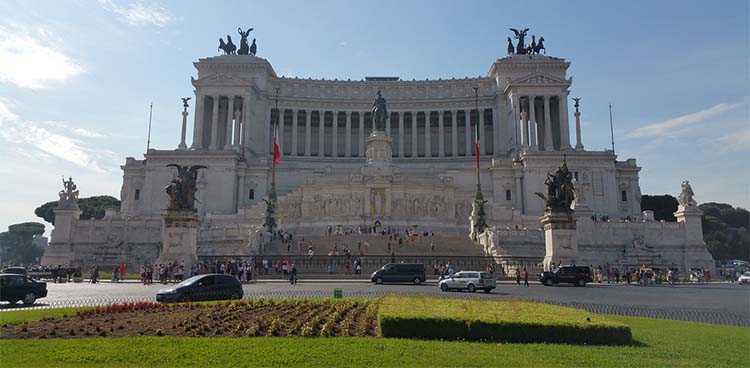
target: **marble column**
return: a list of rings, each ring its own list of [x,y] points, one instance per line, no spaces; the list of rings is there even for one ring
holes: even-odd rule
[[[404,117],[404,113],[405,112],[402,111],[398,112],[399,124],[399,138],[398,153],[398,157],[404,158],[404,123],[403,119]]]
[[[250,145],[251,133],[251,126],[250,121],[252,112],[250,107],[251,103],[250,96],[246,94],[243,98],[242,125],[242,133],[243,137],[240,146],[242,150]]]
[[[480,134],[479,139],[480,155],[486,154],[487,151],[485,143],[486,141],[485,134],[484,119],[484,109],[478,109],[478,114],[479,114],[478,118],[479,130]]]
[[[470,158],[473,154],[471,147],[472,128],[471,127],[471,110],[465,110],[465,127],[466,125],[465,134],[465,143],[466,149],[465,156]]]
[[[545,134],[545,138],[544,151],[553,151],[554,149],[552,135],[552,129],[550,109],[550,96],[544,96],[544,116]]]
[[[531,147],[535,150],[538,148],[536,140],[534,135],[536,132],[537,119],[535,106],[535,102],[536,96],[532,95],[529,98],[529,109],[530,131],[530,143]]]
[[[426,111],[425,114],[425,157],[431,157],[432,153],[431,152],[431,111]]]
[[[298,131],[298,114],[299,110],[293,109],[291,110],[292,116],[292,129],[291,156],[297,156]]]
[[[576,127],[575,125],[576,133],[576,143],[575,150],[578,151],[583,151],[584,147],[582,143],[581,129],[580,122],[580,115],[581,115],[577,107],[576,106],[576,110],[574,114],[575,115],[575,119]]]
[[[318,148],[318,157],[325,157],[325,151],[324,147],[325,141],[325,111],[319,111],[319,131]]]
[[[512,115],[513,125],[514,141],[514,145],[517,147],[520,143],[519,121],[520,117],[519,100],[517,96],[513,95],[511,99]]]
[[[242,117],[241,108],[240,109],[236,109],[234,113],[235,117],[234,130],[234,137],[232,146],[235,147],[239,147],[240,145],[241,133],[241,121]]]
[[[351,157],[351,111],[346,111],[345,114],[345,157]]]
[[[386,117],[385,127],[386,133],[389,137],[391,134],[391,125],[390,112]]]
[[[529,137],[528,110],[521,106],[521,121],[522,141],[522,145],[525,149],[529,147]],[[525,103],[522,100],[521,104]]]
[[[338,118],[339,114],[338,111],[333,111],[332,114],[332,150],[331,157],[338,157],[338,151],[337,147],[338,141]]]
[[[457,121],[457,110],[451,110],[452,130],[452,149],[451,153],[453,157],[458,157],[458,144]]]
[[[417,145],[418,147],[417,120],[418,114],[417,112],[413,112],[411,113],[412,117],[412,158],[417,158],[418,156],[418,150]]]
[[[571,149],[570,142],[569,128],[568,119],[568,113],[567,92],[558,96],[558,104],[560,116],[559,120],[560,122],[561,139],[560,142],[561,146],[561,150]]]
[[[213,96],[212,124],[211,125],[211,142],[209,148],[211,150],[216,150],[218,145],[218,122],[219,104],[220,96]]]
[[[444,157],[445,155],[444,138],[444,112],[445,111],[442,110],[438,111],[438,134],[439,138],[438,143],[438,147],[439,151],[438,156],[440,157]]]
[[[234,117],[234,96],[228,96],[227,120],[226,123],[226,132],[224,150],[231,150],[232,132],[232,128]]]
[[[264,121],[264,144],[263,142],[264,150],[264,155],[267,156],[274,153],[272,151],[271,140],[272,130],[273,128],[271,119],[272,115],[273,108],[269,107],[266,108],[266,117]]]
[[[498,96],[496,96],[495,103],[495,108],[492,115],[493,119],[493,151],[496,157],[498,153],[507,151],[505,138],[501,135],[503,135],[501,119],[502,113],[502,99]]]
[[[365,146],[364,119],[364,112],[359,111],[358,115],[359,125],[359,156],[357,157],[364,158],[365,156]]]
[[[309,157],[311,154],[311,110],[307,109],[305,111],[306,122],[305,131],[305,156]]]
[[[277,137],[280,153],[283,157],[284,151],[284,127],[285,119],[284,121],[285,113],[285,109],[277,109],[277,120],[276,122],[278,129]]]
[[[193,141],[190,149],[203,149],[203,140],[204,118],[204,114],[205,96],[196,92],[195,99],[195,109],[194,124]]]
[[[186,108],[182,111],[181,137],[178,147],[179,150],[185,150],[187,149],[186,140],[187,120],[188,112]]]

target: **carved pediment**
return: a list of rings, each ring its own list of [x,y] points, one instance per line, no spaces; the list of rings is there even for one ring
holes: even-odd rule
[[[547,75],[539,73],[535,73],[512,81],[508,84],[519,85],[567,85],[571,83],[565,80],[561,80],[557,78]]]
[[[194,86],[245,86],[251,84],[251,81],[235,76],[227,74],[216,74],[204,78],[196,79],[191,77],[191,81]]]

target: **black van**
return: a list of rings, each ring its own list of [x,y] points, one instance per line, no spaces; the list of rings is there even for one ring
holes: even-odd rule
[[[420,284],[426,280],[425,266],[421,264],[393,263],[389,263],[373,273],[371,277],[371,281],[378,284],[381,284],[385,282],[412,282],[417,285]]]
[[[591,277],[591,269],[587,266],[566,265],[556,269],[552,272],[546,271],[538,274],[538,279],[544,286],[551,286],[560,283],[569,283],[574,285],[583,287],[585,284],[593,281]]]

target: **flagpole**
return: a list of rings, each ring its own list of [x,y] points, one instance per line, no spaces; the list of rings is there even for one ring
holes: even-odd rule
[[[479,124],[481,120],[479,116],[478,101],[478,87],[473,87],[475,96],[475,113],[476,117],[475,126],[475,154],[476,166],[477,188],[474,201],[474,210],[472,211],[473,227],[472,232],[475,241],[478,240],[478,235],[482,233],[487,228],[484,205],[487,201],[483,197],[481,189],[480,172],[480,149],[479,145],[480,135],[480,129]]]
[[[277,199],[276,190],[276,182],[275,178],[276,170],[276,166],[275,147],[274,149],[274,156],[272,170],[272,186],[270,196],[274,203]],[[279,116],[278,105],[278,101],[279,87],[275,87],[275,107],[277,111],[277,116],[275,120],[274,129],[274,146],[276,143],[276,139],[278,139],[278,122]]]
[[[150,147],[150,137],[151,133],[152,119],[153,103],[151,102],[150,106],[149,121],[148,129],[147,142],[147,154]]]

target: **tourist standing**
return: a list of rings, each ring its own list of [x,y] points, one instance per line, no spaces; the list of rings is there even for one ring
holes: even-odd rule
[[[524,286],[528,287],[529,286],[528,279],[528,272],[526,268],[524,266],[523,270]]]

